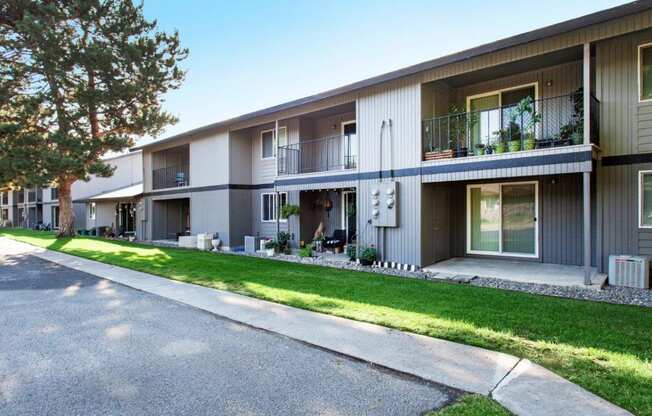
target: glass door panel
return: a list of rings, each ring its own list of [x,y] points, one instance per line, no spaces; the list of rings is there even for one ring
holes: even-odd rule
[[[483,252],[500,252],[500,189],[498,184],[493,185],[485,185],[478,187],[472,187],[470,190],[470,234],[471,242],[470,247],[472,251]]]
[[[471,133],[471,146],[470,150],[478,143],[486,144],[492,143],[496,132],[501,129],[500,122],[500,94],[496,94],[477,98],[473,98],[469,100],[469,121]]]
[[[529,254],[536,255],[536,189],[535,184],[502,185],[502,251],[506,253]]]

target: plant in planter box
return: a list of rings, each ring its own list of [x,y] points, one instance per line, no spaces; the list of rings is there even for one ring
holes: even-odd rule
[[[574,145],[578,145],[582,144],[584,139],[583,134],[583,132],[579,131],[574,131],[570,136],[571,143]]]
[[[362,252],[360,256],[360,263],[363,265],[368,266],[372,265],[376,260],[377,262],[377,250],[373,247],[366,247]]]
[[[481,143],[477,143],[474,147],[474,155],[477,156],[484,155],[485,153],[485,144]]]

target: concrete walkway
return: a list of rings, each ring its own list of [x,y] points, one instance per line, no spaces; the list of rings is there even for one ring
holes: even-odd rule
[[[427,380],[470,392],[491,396],[515,414],[536,416],[551,415],[559,416],[568,415],[631,415],[626,411],[537,365],[510,355],[386,328],[381,326],[359,322],[285,306],[232,293],[184,283],[39,248],[0,237],[0,252],[31,255],[128,286],[196,307],[251,326],[280,334],[326,349]]]

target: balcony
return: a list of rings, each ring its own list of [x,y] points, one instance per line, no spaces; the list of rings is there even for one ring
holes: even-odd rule
[[[456,112],[422,121],[422,130],[423,156],[425,161],[503,153],[584,144],[584,102],[581,88],[571,94],[535,100],[528,97],[516,104],[462,113]],[[591,116],[590,131],[591,143],[598,143],[598,127],[599,101],[591,95]]]
[[[296,143],[278,147],[278,175],[288,175],[323,172],[350,169],[355,169],[357,166],[358,142],[356,134],[347,134],[311,140],[302,140]]]
[[[188,163],[183,165],[169,166],[167,167],[153,170],[152,185],[153,190],[169,188],[189,186],[189,182],[190,178],[189,173],[189,167]]]

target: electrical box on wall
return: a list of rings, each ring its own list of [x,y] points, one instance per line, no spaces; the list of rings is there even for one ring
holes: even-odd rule
[[[371,212],[372,224],[377,227],[397,227],[398,196],[398,182],[379,182],[371,185]]]

